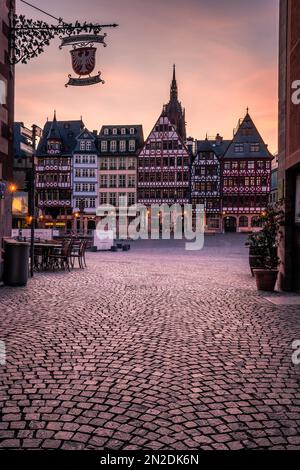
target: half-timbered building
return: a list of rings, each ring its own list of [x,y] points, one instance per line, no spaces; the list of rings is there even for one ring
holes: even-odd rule
[[[154,204],[167,204],[171,205],[176,203],[183,204],[189,202],[189,187],[190,155],[184,143],[167,116],[163,112],[157,121],[154,127],[146,141],[138,157],[138,202],[147,206]]]
[[[267,207],[270,190],[271,168],[271,162],[273,158],[256,127],[247,110],[246,116],[239,122],[233,138],[227,150],[221,160],[222,181],[223,227],[224,231],[252,231],[256,229],[258,222],[257,216]]]
[[[84,127],[81,120],[75,121],[57,121],[55,113],[52,121],[47,121],[43,130],[43,135],[39,143],[37,151],[36,180],[36,188],[38,197],[39,219],[39,226],[49,228],[55,226],[63,231],[72,230],[73,222],[72,193],[72,181],[73,151],[76,146],[76,138],[80,133]]]
[[[230,142],[224,140],[218,133],[215,138],[207,138],[203,141],[196,141],[196,155],[191,167],[191,197],[193,208],[193,214],[195,219],[197,212],[201,210],[196,207],[200,204],[204,206],[205,222],[205,230],[208,232],[222,232],[222,211],[221,188],[221,166],[220,159],[224,154]]]

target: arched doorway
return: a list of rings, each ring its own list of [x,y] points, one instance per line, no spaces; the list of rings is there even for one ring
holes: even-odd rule
[[[224,229],[225,233],[236,232],[237,226],[236,218],[228,216],[229,217],[225,217],[224,222]]]

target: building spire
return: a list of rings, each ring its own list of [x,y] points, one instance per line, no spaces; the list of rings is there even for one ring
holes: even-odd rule
[[[176,67],[174,63],[173,68],[173,75],[171,84],[170,95],[170,100],[177,100],[178,98],[178,90],[176,78]]]
[[[56,110],[54,110],[54,114],[53,121],[56,122],[57,121],[56,116]]]

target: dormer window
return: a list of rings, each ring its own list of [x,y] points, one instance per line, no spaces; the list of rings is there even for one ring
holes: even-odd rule
[[[235,149],[235,153],[240,153],[244,152],[244,144],[240,143],[236,143],[234,149]]]
[[[114,140],[110,142],[110,151],[112,152],[116,152],[117,148],[117,144],[116,140]]]
[[[57,141],[55,141],[49,140],[47,144],[47,148],[48,154],[59,154],[61,150],[61,143]]]
[[[109,135],[109,130],[110,129],[106,128],[104,130],[104,135]]]
[[[124,135],[126,134],[126,128],[121,128],[121,134]]]
[[[133,135],[135,134],[135,129],[134,128],[130,128],[130,134]]]
[[[86,150],[91,150],[92,146],[92,142],[89,140],[90,141],[86,141]]]
[[[106,152],[107,150],[107,141],[101,141],[101,150],[102,152]]]
[[[135,140],[130,140],[129,143],[129,151],[135,151]]]
[[[253,152],[259,152],[260,148],[260,147],[259,143],[252,143],[250,146],[250,151]]]
[[[84,151],[86,147],[85,146],[85,141],[81,140],[80,143],[80,150],[83,151]]]
[[[122,152],[126,151],[126,142],[125,140],[121,140],[120,143],[120,152]]]
[[[113,128],[113,135],[117,135],[117,128]]]

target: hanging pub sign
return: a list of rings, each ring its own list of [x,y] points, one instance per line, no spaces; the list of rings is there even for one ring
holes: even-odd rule
[[[106,46],[104,39],[106,35],[97,35],[83,34],[85,35],[71,36],[63,38],[60,48],[64,46],[73,46],[73,48],[70,52],[72,60],[72,66],[74,71],[79,77],[72,77],[71,74],[68,76],[69,80],[65,86],[87,86],[99,83],[105,83],[101,78],[101,71],[97,75],[91,76],[91,75],[95,68],[96,62],[96,55],[97,49],[92,45],[95,43],[102,43],[105,48]]]

